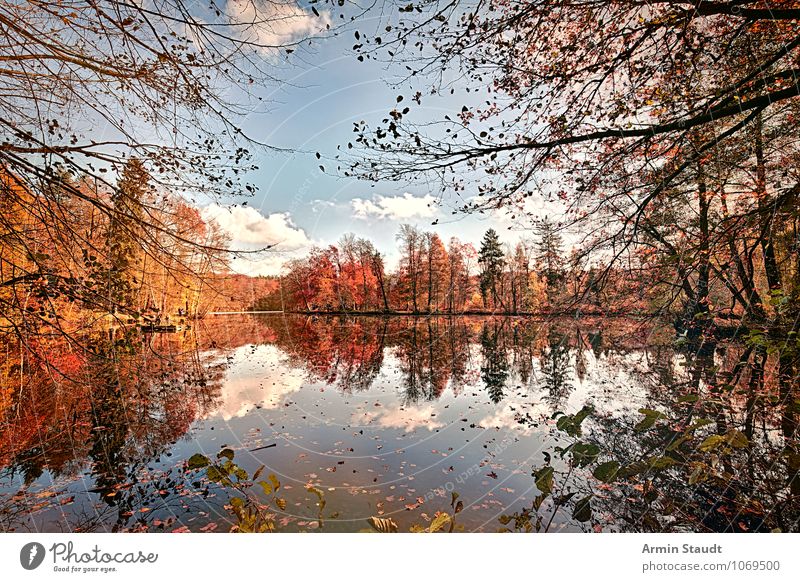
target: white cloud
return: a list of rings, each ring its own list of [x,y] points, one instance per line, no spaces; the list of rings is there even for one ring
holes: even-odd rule
[[[265,216],[255,208],[238,206],[228,207],[212,204],[202,209],[201,214],[205,221],[215,221],[219,226],[231,239],[230,248],[235,251],[250,251],[272,247],[268,250],[259,253],[245,252],[234,255],[230,263],[231,269],[236,272],[253,276],[279,274],[286,259],[301,254],[311,246],[312,242],[304,230],[294,224],[289,213],[272,213]]]
[[[535,431],[532,427],[521,424],[517,416],[517,411],[523,407],[527,410],[528,414],[534,417],[549,415],[549,408],[539,403],[532,406],[517,401],[513,402],[508,401],[501,406],[494,409],[481,419],[477,424],[484,429],[494,428],[515,431],[524,434],[530,434]]]
[[[361,413],[354,413],[351,421],[355,426],[376,424],[382,428],[400,429],[411,433],[418,428],[425,428],[429,431],[433,431],[444,426],[441,422],[432,420],[435,411],[432,405],[416,407],[416,406],[403,407],[399,405],[390,405],[377,412],[369,411]]]
[[[373,217],[383,219],[401,220],[415,218],[427,218],[435,216],[438,210],[436,198],[430,194],[418,197],[407,192],[402,195],[396,196],[387,196],[377,195],[371,200],[355,198],[350,201],[355,218],[366,219]]]
[[[228,0],[226,11],[233,20],[243,25],[241,36],[246,40],[267,48],[277,48],[324,32],[331,23],[329,13],[323,12],[318,16],[303,8],[294,0]]]
[[[300,390],[304,384],[304,372],[285,366],[281,363],[271,367],[264,367],[262,362],[281,362],[281,352],[276,346],[269,344],[264,345],[246,345],[238,347],[231,355],[231,365],[227,370],[221,389],[218,407],[208,416],[222,419],[226,421],[244,416],[258,406],[267,409],[276,409],[291,394]]]
[[[242,254],[235,257],[230,261],[230,269],[234,272],[251,276],[279,276],[283,271],[287,259],[297,255],[299,253],[275,253],[267,251],[267,252],[246,255]]]
[[[296,226],[288,213],[273,213],[265,216],[255,208],[240,206],[226,207],[213,204],[202,209],[201,213],[205,220],[214,220],[232,239],[232,247],[236,248],[243,245],[250,247],[264,247],[276,244],[279,250],[293,250],[307,246],[311,243],[304,230]]]

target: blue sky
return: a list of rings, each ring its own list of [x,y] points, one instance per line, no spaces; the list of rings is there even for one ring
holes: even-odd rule
[[[280,70],[284,83],[280,86],[260,88],[260,93],[269,103],[267,112],[249,115],[242,123],[244,130],[260,141],[293,151],[260,153],[255,160],[260,169],[249,176],[260,190],[244,207],[230,209],[214,206],[205,210],[229,232],[238,248],[252,248],[261,244],[277,243],[278,252],[269,253],[254,261],[240,259],[233,262],[234,269],[252,274],[275,274],[286,257],[301,254],[313,244],[324,245],[333,243],[347,232],[370,238],[385,255],[391,267],[396,261],[394,236],[403,222],[436,231],[446,242],[452,235],[477,244],[487,228],[494,227],[507,242],[516,242],[525,232],[507,230],[511,223],[502,216],[452,215],[452,208],[459,202],[447,196],[438,204],[439,191],[432,191],[423,184],[371,183],[342,177],[335,173],[337,148],[353,140],[353,122],[364,120],[375,126],[394,105],[397,94],[409,95],[425,85],[410,86],[407,82],[398,87],[389,86],[404,72],[375,61],[359,62],[352,50],[354,29],[350,28],[336,37],[315,39],[310,50],[298,50]],[[454,115],[469,96],[457,93],[446,98],[423,98],[423,109],[413,111],[418,115]],[[377,22],[368,20],[359,23],[360,30],[367,30]],[[319,170],[320,163],[326,167],[326,174]],[[287,60],[283,55],[277,59],[282,63]]]

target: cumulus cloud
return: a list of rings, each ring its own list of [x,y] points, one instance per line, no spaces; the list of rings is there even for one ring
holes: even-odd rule
[[[234,272],[251,276],[278,276],[284,271],[284,267],[287,259],[298,255],[300,253],[275,253],[267,251],[268,252],[247,255],[241,254],[234,257],[230,262],[230,269]]]
[[[269,49],[276,48],[322,33],[331,25],[330,14],[323,12],[318,16],[298,5],[295,0],[228,0],[226,11],[232,20],[243,25],[241,34],[244,39]]]
[[[493,410],[482,418],[477,424],[484,429],[494,428],[518,432],[522,434],[530,434],[535,431],[532,427],[521,424],[517,416],[517,412],[521,407],[526,405],[519,402],[506,402],[504,405]],[[542,404],[538,403],[533,406],[528,405],[526,409],[531,416],[547,416],[549,413],[549,408]]]
[[[227,207],[213,204],[202,209],[201,213],[205,220],[213,220],[231,237],[234,249],[239,245],[244,245],[250,247],[263,247],[275,245],[281,250],[293,250],[307,246],[311,242],[304,230],[296,226],[288,213],[273,213],[265,216],[255,208],[239,206],[233,207]]]
[[[373,218],[399,220],[415,218],[428,218],[437,214],[436,198],[430,194],[418,197],[406,192],[397,196],[386,196],[378,195],[370,200],[355,198],[350,201],[356,218],[365,219]]]
[[[214,221],[231,239],[230,248],[234,251],[251,251],[271,247],[268,251],[257,253],[247,252],[235,253],[229,265],[233,271],[253,276],[279,274],[286,259],[303,253],[312,243],[304,230],[294,224],[289,213],[282,212],[265,215],[254,208],[241,206],[229,207],[213,204],[202,209],[201,214],[205,221]]]
[[[441,422],[432,420],[435,411],[432,405],[417,407],[413,406],[405,407],[398,405],[391,405],[377,412],[367,411],[361,414],[355,413],[352,418],[353,425],[376,425],[382,428],[400,429],[411,433],[418,428],[425,428],[429,431],[433,431],[444,426]]]
[[[263,367],[262,362],[280,362],[281,352],[275,345],[241,346],[231,354],[233,364],[228,370],[222,385],[218,407],[208,416],[212,418],[220,418],[226,421],[244,416],[257,405],[266,409],[276,409],[291,394],[300,390],[304,384],[304,372],[280,364],[268,369]]]

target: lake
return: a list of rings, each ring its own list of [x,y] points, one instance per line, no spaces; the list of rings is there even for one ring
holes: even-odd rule
[[[671,328],[621,318],[540,320],[509,317],[348,317],[266,314],[210,316],[185,332],[86,337],[87,350],[53,341],[47,363],[28,362],[7,345],[0,394],[0,531],[225,531],[242,528],[242,515],[234,499],[242,488],[276,531],[370,531],[369,517],[390,520],[399,531],[430,528],[442,511],[448,515],[441,529],[457,531],[797,531],[800,501],[797,437],[798,393],[795,352],[751,342],[708,343],[702,346],[681,345]],[[199,453],[219,466],[230,459],[246,473],[228,481],[186,461]],[[251,483],[279,481],[278,492]]]

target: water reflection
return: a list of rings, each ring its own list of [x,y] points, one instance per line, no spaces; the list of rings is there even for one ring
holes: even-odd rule
[[[480,341],[482,357],[481,376],[491,401],[496,404],[503,400],[503,392],[508,376],[508,369],[507,352],[504,348],[501,332],[503,326],[494,321],[483,326],[480,337]]]
[[[315,503],[304,488],[309,484],[328,492],[326,529],[358,532],[369,515],[391,515],[403,529],[429,519],[454,487],[467,507],[460,517],[466,530],[496,531],[499,517],[529,508],[539,493],[530,471],[551,463],[564,489],[592,497],[593,515],[585,521],[554,505],[553,529],[645,531],[798,531],[800,453],[797,448],[798,382],[797,346],[736,342],[676,347],[670,331],[625,320],[534,321],[519,318],[226,316],[177,334],[113,334],[87,338],[80,348],[53,341],[47,361],[31,360],[20,346],[6,345],[0,400],[0,529],[151,531],[228,529],[227,493],[186,468],[184,461],[197,451],[214,452],[224,445],[237,448],[237,458],[251,474],[262,463],[280,476],[290,503],[277,528],[294,531],[312,528]],[[571,467],[566,435],[555,427],[555,416],[574,413],[587,404],[593,407],[580,439],[598,449],[598,459],[637,471],[607,484],[592,477],[592,465]],[[641,430],[642,409],[655,413],[653,425]]]

